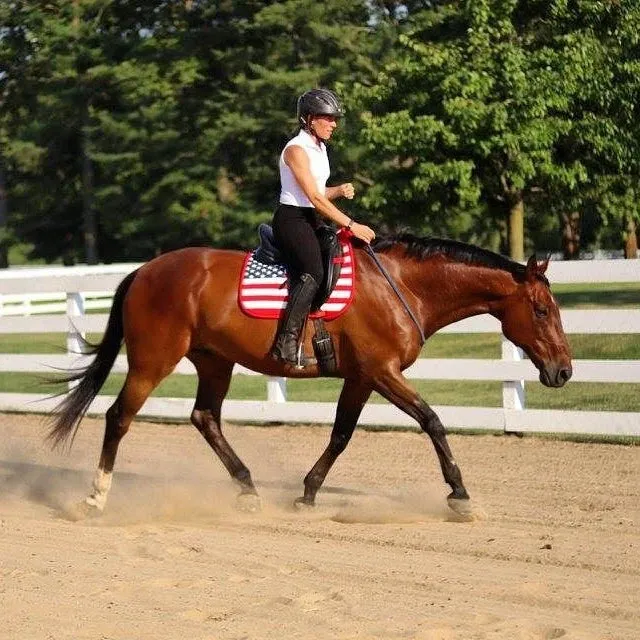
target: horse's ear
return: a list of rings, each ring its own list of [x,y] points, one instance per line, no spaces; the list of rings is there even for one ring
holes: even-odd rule
[[[548,258],[539,264],[534,254],[528,260],[526,267],[526,279],[530,281],[535,280],[537,276],[542,275],[546,272],[548,266],[549,260]]]
[[[538,273],[542,275],[543,274],[545,274],[549,264],[549,259],[550,261],[549,255],[547,255],[546,259],[540,263],[538,265]]]

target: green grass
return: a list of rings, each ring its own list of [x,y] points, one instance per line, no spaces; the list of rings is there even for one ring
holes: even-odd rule
[[[0,354],[66,354],[67,350],[66,341],[66,334],[58,333],[17,333],[13,334],[0,334]],[[102,336],[101,334],[88,334],[86,337],[90,343],[99,343]],[[125,353],[123,348],[121,353]]]
[[[569,309],[592,308],[640,308],[640,283],[632,282],[630,283],[603,283],[597,285],[590,283],[552,285],[552,290],[561,308]]]
[[[581,410],[640,411],[640,401],[636,384],[569,383],[564,389],[549,389],[536,382],[530,382],[525,384],[526,394],[526,404],[527,408]],[[430,404],[441,405],[498,407],[502,406],[502,390],[500,382],[457,381],[439,380],[435,381],[411,380],[412,384]],[[337,402],[343,381],[334,379],[310,380],[292,380],[287,380],[287,396],[290,401],[313,402]],[[5,373],[0,375],[0,391],[7,392],[55,393],[61,390],[60,386],[46,382],[44,374],[19,374]],[[227,398],[237,400],[266,400],[266,384],[264,378],[257,376],[234,376]],[[194,398],[197,384],[195,376],[174,375],[164,380],[153,392],[152,396],[167,397]],[[101,392],[107,395],[116,395],[123,384],[124,374],[115,374],[110,376]],[[374,403],[386,402],[379,395],[373,394],[370,401]]]
[[[497,334],[437,334],[428,340],[421,354],[422,358],[499,358],[501,350],[501,337]],[[614,335],[596,334],[573,334],[568,336],[574,359],[640,359],[640,336],[633,334],[618,334]],[[0,353],[9,354],[66,354],[66,335],[51,333],[49,334],[0,334]],[[94,342],[99,341],[100,335],[89,335],[88,339]]]
[[[501,351],[501,337],[497,334],[437,334],[428,340],[422,352],[421,357],[428,358],[499,358]],[[640,359],[640,334],[570,334],[568,338],[574,359],[597,359],[618,360]]]
[[[532,408],[592,410],[640,411],[637,386],[631,384],[570,383],[561,390],[549,389],[538,383],[526,383],[526,406]],[[502,391],[500,382],[452,381],[429,381],[413,380],[412,383],[430,404],[497,407],[502,405]],[[562,308],[631,308],[640,306],[640,283],[597,285],[557,285],[552,288]],[[421,358],[500,358],[500,336],[496,334],[440,334],[432,337],[425,345]],[[568,336],[575,359],[640,359],[640,337],[634,334],[624,335],[588,335],[576,334]],[[13,354],[28,353],[45,354],[66,352],[66,335],[51,333],[47,334],[0,334],[0,353]],[[319,380],[288,380],[287,395],[291,401],[337,401],[342,384],[340,380],[323,379]],[[0,373],[0,392],[16,392],[53,393],[61,389],[45,382],[46,374]],[[266,385],[263,378],[255,376],[234,376],[228,399],[266,399]],[[194,376],[172,375],[153,392],[155,396],[194,398],[197,382]],[[101,393],[116,394],[122,386],[124,375],[111,375]],[[385,402],[382,398],[374,394],[370,402]],[[88,335],[89,341],[98,342],[100,335]]]

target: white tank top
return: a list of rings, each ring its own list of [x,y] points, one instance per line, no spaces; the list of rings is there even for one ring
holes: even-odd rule
[[[279,158],[279,165],[281,188],[279,203],[304,207],[313,207],[312,203],[301,188],[291,170],[284,160],[284,151],[291,146],[298,146],[304,149],[309,159],[310,171],[319,192],[324,195],[328,178],[330,174],[330,168],[325,143],[318,145],[315,138],[303,129],[286,144]]]

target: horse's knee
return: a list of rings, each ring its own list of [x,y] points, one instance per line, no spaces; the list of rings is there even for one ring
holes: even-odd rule
[[[330,439],[329,448],[332,454],[336,455],[340,455],[346,448],[350,439],[350,434],[342,434],[338,435],[333,435]]]
[[[444,426],[438,417],[434,414],[429,416],[424,420],[420,424],[422,430],[428,435],[432,438],[436,438],[443,437],[447,434]]]
[[[193,409],[191,416],[191,422],[202,435],[215,446],[219,446],[224,440],[220,426],[209,410],[203,410]]]
[[[206,425],[206,421],[205,412],[201,410],[194,409],[191,414],[190,419],[191,423],[195,426],[198,431],[202,433]]]
[[[204,410],[200,409],[194,409],[191,414],[190,418],[193,425],[201,432],[210,429],[216,429],[217,423],[214,418],[211,411],[207,409]]]

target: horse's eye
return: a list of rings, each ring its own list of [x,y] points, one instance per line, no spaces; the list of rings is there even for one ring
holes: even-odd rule
[[[548,309],[547,307],[539,306],[535,306],[534,309],[535,314],[538,318],[542,318],[547,317],[548,313]]]

